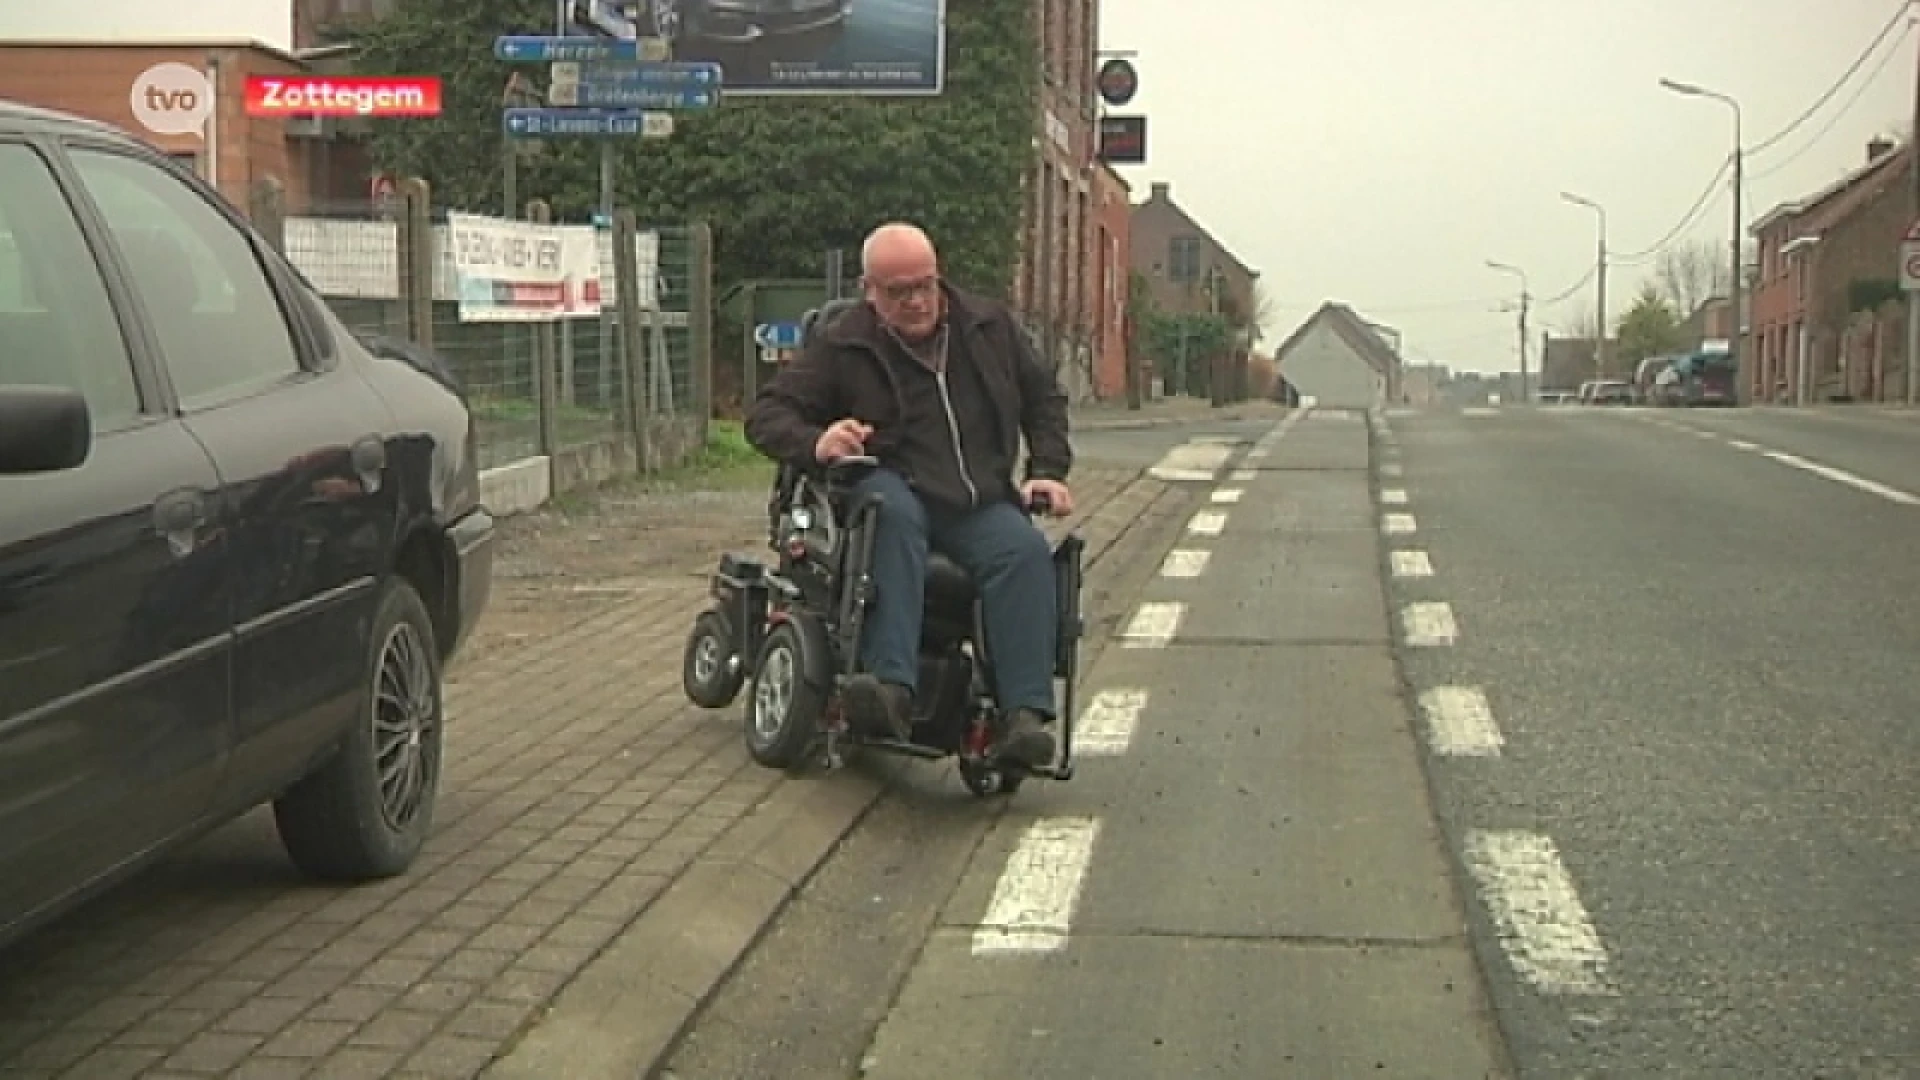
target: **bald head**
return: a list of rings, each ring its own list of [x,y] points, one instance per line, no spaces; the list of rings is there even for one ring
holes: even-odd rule
[[[880,226],[867,237],[862,248],[862,271],[867,299],[883,321],[897,333],[911,341],[926,338],[936,330],[944,313],[944,296],[940,288],[938,259],[933,243],[922,229],[902,221]]]
[[[893,222],[878,227],[869,234],[862,246],[862,273],[869,278],[894,276],[899,273],[902,266],[910,273],[927,264],[937,265],[937,255],[932,241],[920,227],[904,222]]]

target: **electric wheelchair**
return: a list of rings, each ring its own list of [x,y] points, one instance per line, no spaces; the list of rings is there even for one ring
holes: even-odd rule
[[[1012,794],[1029,775],[1068,781],[1074,770],[1075,687],[1084,621],[1081,608],[1084,539],[1073,531],[1052,547],[1059,621],[1052,673],[1062,685],[1056,761],[1046,768],[1030,768],[997,759],[995,743],[1002,726],[977,590],[967,571],[941,553],[929,553],[920,653],[920,673],[910,736],[904,740],[850,725],[841,689],[860,670],[858,647],[867,610],[877,596],[870,572],[880,501],[853,488],[878,462],[860,456],[809,469],[782,464],[768,503],[770,559],[724,554],[710,584],[712,602],[695,620],[684,651],[683,688],[693,704],[724,709],[750,681],[744,720],[746,744],[752,757],[767,768],[794,769],[813,759],[838,768],[848,747],[862,747],[927,759],[955,757],[963,784],[976,795]],[[839,313],[832,307],[807,314],[808,336]]]

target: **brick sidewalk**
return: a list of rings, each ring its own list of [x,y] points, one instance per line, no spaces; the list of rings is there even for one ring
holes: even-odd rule
[[[722,549],[763,546],[763,492],[712,501],[706,554],[683,547],[637,573],[607,574],[647,560],[603,557],[595,574],[570,574],[542,552],[583,542],[581,529],[619,527],[614,516],[570,525],[559,511],[511,523],[498,601],[448,680],[448,752],[435,833],[415,870],[401,879],[348,890],[312,886],[290,869],[263,811],[235,823],[0,956],[0,1075],[44,1077],[473,1077],[537,1023],[559,993],[711,847],[780,788],[834,783],[815,775],[794,781],[752,764],[741,743],[737,708],[710,714],[686,704],[679,686],[680,650],[692,616],[705,602],[703,573]],[[1090,553],[1096,558],[1163,487],[1130,471],[1087,467],[1075,476]],[[647,535],[660,506],[644,504],[627,535]]]
[[[1207,399],[1181,396],[1144,402],[1140,410],[1127,409],[1124,402],[1087,402],[1070,407],[1070,420],[1073,431],[1119,430],[1219,420],[1233,421],[1259,419],[1279,420],[1287,411],[1284,406],[1265,400],[1239,402],[1214,408]]]

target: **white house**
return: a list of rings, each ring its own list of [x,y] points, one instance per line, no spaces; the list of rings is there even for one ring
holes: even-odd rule
[[[1397,399],[1400,391],[1401,357],[1377,329],[1344,304],[1328,301],[1282,342],[1275,354],[1276,372],[1305,399],[1325,408],[1365,409]]]

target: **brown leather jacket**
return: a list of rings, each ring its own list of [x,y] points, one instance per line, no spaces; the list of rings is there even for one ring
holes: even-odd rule
[[[897,378],[883,351],[890,346],[876,313],[863,302],[818,331],[808,346],[766,384],[746,414],[745,433],[752,445],[774,459],[814,467],[814,446],[825,427],[851,416],[875,429],[866,451],[890,466],[899,446],[899,423],[904,407]],[[997,416],[996,432],[986,442],[969,432],[969,446],[986,446],[991,459],[984,464],[1011,483],[1023,433],[1029,449],[1025,477],[1065,481],[1072,464],[1066,396],[1052,372],[1041,364],[1023,329],[1004,305],[945,285],[949,324],[982,377]]]

